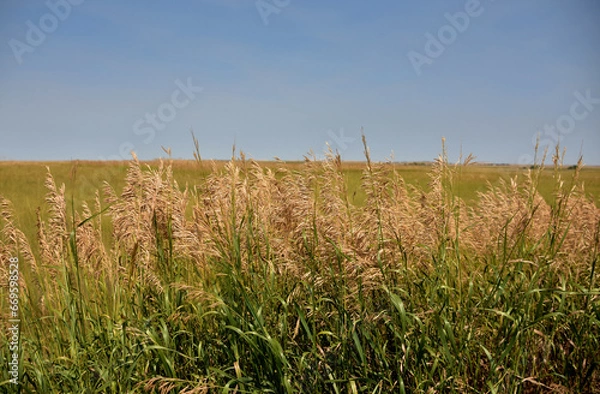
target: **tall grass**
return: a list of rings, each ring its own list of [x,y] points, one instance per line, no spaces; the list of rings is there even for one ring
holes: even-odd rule
[[[198,152],[199,180],[194,186],[183,188],[175,182],[169,161],[152,170],[132,159],[122,192],[116,193],[109,183],[78,211],[48,172],[46,212],[39,215],[37,239],[28,240],[16,225],[9,200],[0,200],[2,284],[7,283],[8,258],[18,256],[21,262],[21,385],[17,388],[9,382],[8,368],[0,370],[1,390],[29,393],[68,392],[101,393],[142,392],[170,393],[249,392],[413,393],[446,392],[600,392],[600,292],[597,269],[600,241],[600,211],[586,195],[578,178],[580,164],[572,180],[562,180],[558,151],[555,155],[555,188],[550,203],[539,196],[538,185],[542,165],[523,175],[487,188],[473,205],[464,204],[457,186],[470,158],[451,166],[444,152],[434,164],[428,189],[407,186],[393,164],[372,162],[365,142],[366,163],[362,178],[363,206],[352,204],[340,157],[331,152],[324,162],[308,158],[302,168],[280,168],[280,174],[240,155],[207,175]],[[6,329],[0,336],[0,365],[7,365],[10,356]],[[8,312],[8,292],[4,284],[0,296],[0,310]],[[113,236],[102,237],[108,221]],[[37,242],[34,254],[29,241]]]

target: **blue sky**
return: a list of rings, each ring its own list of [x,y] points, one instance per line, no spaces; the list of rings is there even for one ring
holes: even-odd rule
[[[446,137],[451,159],[456,160],[459,150],[477,155],[479,161],[521,163],[531,162],[535,135],[540,131],[543,145],[553,145],[559,140],[567,149],[566,162],[575,162],[581,151],[587,164],[600,164],[600,3],[594,0],[443,0],[366,1],[266,0],[183,0],[175,2],[140,0],[1,0],[0,11],[0,160],[125,159],[132,148],[142,160],[164,156],[161,146],[170,147],[174,157],[192,158],[191,128],[195,131],[204,158],[229,158],[233,143],[252,158],[298,160],[311,150],[322,155],[327,141],[348,160],[363,159],[360,130],[363,126],[374,159],[405,161],[433,160],[440,151],[442,136]]]

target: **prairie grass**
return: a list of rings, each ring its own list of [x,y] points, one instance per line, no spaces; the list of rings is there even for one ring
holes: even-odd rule
[[[19,227],[10,200],[0,199],[0,310],[8,312],[8,258],[20,258],[21,393],[77,392],[94,393],[148,392],[163,393],[321,392],[326,393],[537,392],[600,393],[600,292],[597,266],[600,247],[600,210],[583,188],[581,165],[569,172],[563,171],[557,152],[550,172],[540,166],[487,186],[465,202],[462,176],[471,170],[470,158],[451,165],[444,151],[430,170],[426,186],[407,182],[395,164],[372,162],[365,142],[365,159],[358,184],[336,154],[292,165],[265,165],[237,155],[225,164],[196,161],[196,183],[181,184],[175,179],[173,160],[146,165],[133,158],[120,181],[98,184],[89,200],[78,203],[48,170],[45,180],[45,208],[37,216],[37,231],[32,237]],[[0,335],[0,364],[6,366],[10,357],[6,329]],[[0,372],[1,391],[15,390],[5,367]],[[540,184],[551,185],[542,198]]]

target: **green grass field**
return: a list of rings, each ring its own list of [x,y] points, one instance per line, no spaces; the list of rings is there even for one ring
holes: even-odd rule
[[[187,161],[140,163],[60,162],[46,163],[0,163],[0,311],[5,317],[18,305],[19,327],[18,351],[13,353],[8,321],[0,337],[0,391],[26,393],[80,392],[91,393],[405,393],[466,392],[489,393],[600,393],[600,292],[597,266],[600,254],[600,168],[525,170],[517,167],[453,166],[442,160],[435,165],[411,166],[342,162],[334,156],[329,161],[301,163],[255,163],[242,160],[216,163],[213,169],[206,163]],[[11,383],[10,361],[17,355],[19,387]],[[41,220],[39,229],[36,222],[38,207]]]
[[[70,161],[72,162],[0,162],[0,195],[12,201],[15,207],[17,219],[30,239],[35,235],[36,210],[43,205],[45,193],[44,181],[48,167],[59,185],[65,183],[67,199],[74,201],[76,207],[80,209],[82,201],[93,201],[96,191],[102,189],[103,181],[107,182],[119,191],[123,188],[128,162],[118,162]],[[516,175],[525,173],[526,169],[516,166],[496,166],[474,165],[463,168],[456,193],[468,202],[472,202],[477,199],[477,193],[486,191],[488,184],[496,185],[500,179],[508,180]],[[210,171],[209,165],[200,166],[194,161],[176,161],[173,164],[174,177],[181,187],[201,184]],[[364,163],[344,163],[344,172],[348,186],[349,199],[354,205],[363,206],[366,197],[360,186],[365,166]],[[405,165],[399,164],[395,166],[406,183],[427,190],[430,181],[429,174],[432,165]],[[585,190],[596,203],[600,207],[600,167],[583,167],[580,178],[585,185]],[[546,200],[551,199],[553,184],[553,169],[547,169],[543,174],[539,190]],[[273,162],[263,162],[264,167],[276,168],[281,164]],[[301,168],[301,163],[285,163],[286,168]],[[568,179],[573,173],[574,169],[563,169],[564,176]],[[156,169],[157,161],[143,163]],[[217,166],[222,167],[225,162],[218,162]]]

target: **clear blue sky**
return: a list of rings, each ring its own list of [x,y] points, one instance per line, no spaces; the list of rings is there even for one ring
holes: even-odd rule
[[[567,148],[567,162],[575,162],[581,150],[587,164],[600,164],[600,2],[593,0],[459,0],[318,1],[314,0],[186,0],[179,1],[117,0],[1,0],[0,9],[0,160],[47,160],[117,158],[133,148],[142,160],[164,156],[161,146],[172,148],[173,157],[192,158],[191,127],[199,139],[203,158],[229,158],[233,144],[255,159],[301,159],[310,149],[322,154],[326,140],[348,160],[363,159],[359,128],[364,127],[374,159],[383,161],[393,153],[397,161],[431,160],[439,154],[441,137],[445,135],[452,160],[460,150],[477,155],[479,161],[508,162],[528,161],[533,150],[532,139],[540,131],[544,145],[559,141]]]

